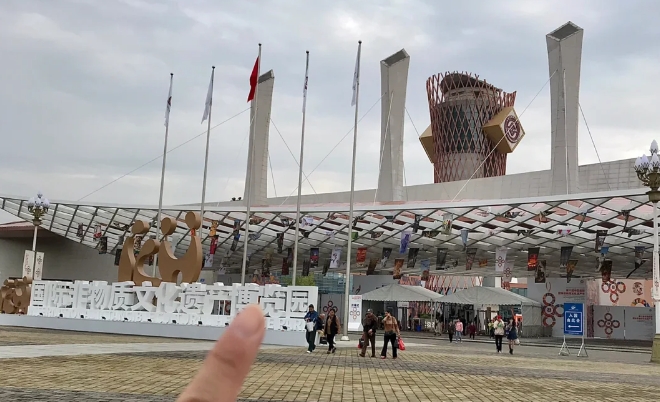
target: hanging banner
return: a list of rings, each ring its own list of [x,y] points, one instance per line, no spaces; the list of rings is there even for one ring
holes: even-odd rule
[[[99,254],[107,254],[108,238],[107,236],[102,236],[99,240],[98,251],[99,249]]]
[[[339,268],[341,259],[342,249],[340,248],[334,248],[332,251],[330,261],[330,269],[335,269]]]
[[[535,283],[545,283],[546,279],[546,260],[538,260],[535,273]]]
[[[478,260],[478,264],[479,268],[482,268],[487,267],[488,263],[488,259],[483,258]]]
[[[600,270],[602,279],[602,283],[608,283],[611,281],[612,261],[612,260],[607,259],[602,262],[601,268]]]
[[[378,258],[371,258],[369,261],[369,263],[366,274],[369,275],[373,275],[375,272],[375,270],[380,261]]]
[[[137,256],[139,253],[140,252],[143,239],[143,236],[139,235],[135,235],[137,236],[134,236],[134,254]]]
[[[232,243],[229,250],[234,251],[237,249],[239,241],[240,241],[241,234],[237,230],[235,231],[234,231]]]
[[[36,252],[35,260],[34,273],[33,280],[35,281],[42,280],[43,269],[44,259],[44,253],[42,252]]]
[[[356,233],[355,231],[351,233],[352,242],[353,241],[357,241],[359,235],[357,231]]]
[[[430,263],[430,259],[421,260],[422,281],[427,281],[429,278]]]
[[[468,248],[466,251],[466,270],[471,270],[474,260],[476,257],[477,252],[477,248]]]
[[[560,270],[563,270],[567,268],[567,265],[571,255],[572,254],[573,246],[562,246],[560,250],[560,257],[559,266]]]
[[[304,277],[309,276],[310,272],[310,261],[306,259],[304,259],[302,265],[302,276]]]
[[[278,254],[282,254],[283,252],[283,247],[284,233],[277,233],[277,252]]]
[[[215,254],[216,254],[218,243],[218,236],[213,236],[215,237],[212,237],[210,242],[209,253],[214,255]]]
[[[287,263],[290,269],[290,267],[292,267],[294,257],[293,254],[294,251],[293,248],[287,248]]]
[[[82,238],[84,237],[84,225],[81,223],[80,223],[77,228],[77,234],[76,232],[77,237]]]
[[[411,239],[411,233],[409,232],[401,232],[400,247],[399,254],[404,254],[408,251],[408,247]]]
[[[506,247],[499,247],[496,249],[495,258],[495,271],[498,272],[503,272],[506,263],[507,249]]]
[[[282,259],[282,263],[281,274],[282,275],[284,276],[289,275],[289,268],[288,259],[287,257],[283,257]]]
[[[446,268],[445,266],[448,249],[444,248],[437,248],[436,251],[436,270],[445,270]]]
[[[571,259],[573,260],[568,260],[566,267],[566,273],[567,283],[570,283],[575,269],[578,262],[578,260],[576,259]]]
[[[604,245],[608,230],[597,230],[596,232],[595,247],[595,252],[600,252],[602,247]]]
[[[100,239],[102,235],[102,227],[100,224],[96,224],[95,227],[93,238],[96,239]]]
[[[209,237],[215,237],[217,234],[217,229],[219,225],[219,221],[215,220],[214,219],[211,223],[211,226],[209,232]]]
[[[645,246],[635,246],[635,257],[634,259],[635,269],[637,269],[643,265],[646,261],[645,259],[644,261]]]
[[[461,238],[464,248],[464,250],[467,246],[468,238],[469,234],[469,230],[465,228],[461,229]]]
[[[393,279],[400,279],[402,276],[402,270],[405,260],[402,258],[396,258],[394,262]]]
[[[120,246],[115,249],[114,253],[115,258],[114,263],[115,266],[119,266],[120,261],[123,248],[121,245],[124,243],[120,243],[120,245]]]
[[[529,271],[536,271],[536,270],[538,263],[538,259],[540,251],[540,248],[536,247],[532,247],[534,248],[528,248],[528,252],[527,269]]]
[[[262,277],[270,277],[270,273],[271,263],[267,258],[263,258],[262,261],[262,267],[261,269],[262,273]]]
[[[382,269],[386,268],[387,263],[390,257],[392,252],[392,248],[383,248],[382,250],[382,254],[380,262],[380,268]]]
[[[205,256],[204,261],[203,268],[208,269],[212,268],[214,259],[214,254],[206,253]]]
[[[22,274],[22,277],[27,278],[33,278],[34,266],[35,252],[31,250],[25,250]]]
[[[412,226],[412,233],[417,233],[419,229],[421,218],[422,220],[422,216],[420,215],[415,214],[414,218],[414,222]]]
[[[419,248],[409,248],[407,268],[414,268],[415,266],[419,250]]]
[[[326,275],[330,267],[331,263],[331,259],[325,259],[323,263],[322,273],[324,277]]]
[[[502,279],[502,287],[506,289],[510,288],[509,283],[511,282],[512,278],[512,274],[514,265],[513,266],[513,261],[508,261],[504,263],[504,267]]]
[[[366,265],[367,252],[367,248],[365,247],[360,247],[357,249],[356,256],[356,264],[358,268],[364,268]]]
[[[313,268],[318,267],[319,263],[320,253],[319,248],[310,248],[310,266]]]
[[[445,213],[444,215],[443,213],[442,232],[443,235],[451,235],[452,231],[453,221],[453,215],[449,213]]]

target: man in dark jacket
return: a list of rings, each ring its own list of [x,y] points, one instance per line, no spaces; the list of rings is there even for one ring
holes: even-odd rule
[[[376,330],[378,326],[378,320],[371,309],[368,309],[365,317],[363,321],[363,345],[362,350],[360,356],[365,357],[367,349],[370,343],[372,352],[371,357],[375,357],[375,346]]]

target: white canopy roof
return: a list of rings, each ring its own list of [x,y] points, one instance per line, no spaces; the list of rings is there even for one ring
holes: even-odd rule
[[[541,307],[541,303],[501,288],[491,287],[483,287],[479,286],[469,288],[458,292],[448,296],[443,297],[442,302],[452,304],[481,305],[511,305],[532,306]]]
[[[366,293],[362,295],[362,299],[368,301],[381,301],[404,302],[421,302],[438,301],[444,296],[419,286],[411,286],[407,285],[391,284]]]

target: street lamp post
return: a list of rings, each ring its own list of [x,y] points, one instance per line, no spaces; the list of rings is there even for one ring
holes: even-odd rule
[[[48,211],[50,206],[49,200],[43,196],[43,194],[40,190],[37,194],[36,198],[34,197],[30,198],[27,204],[28,210],[32,215],[33,219],[32,222],[34,226],[34,230],[32,246],[32,251],[34,256],[33,259],[32,275],[34,277],[37,259],[36,254],[36,247],[37,235],[38,229],[42,222],[41,219]]]
[[[660,271],[659,250],[658,227],[658,203],[660,200],[660,157],[658,154],[658,143],[654,140],[651,145],[650,150],[651,155],[650,158],[645,155],[638,157],[634,165],[634,169],[639,179],[645,186],[651,189],[646,193],[653,206],[653,254],[652,258],[653,270],[653,279],[652,296],[655,306],[655,334],[653,342],[651,362],[660,363]]]

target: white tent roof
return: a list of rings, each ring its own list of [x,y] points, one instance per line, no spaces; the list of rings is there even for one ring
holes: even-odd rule
[[[541,303],[501,288],[491,287],[486,287],[476,286],[460,291],[448,296],[443,297],[442,302],[452,304],[481,305],[511,305],[534,306],[541,307]]]
[[[417,286],[402,285],[396,284],[391,284],[366,293],[362,295],[362,299],[366,301],[382,301],[405,302],[420,302],[439,301],[443,296],[430,290]]]

